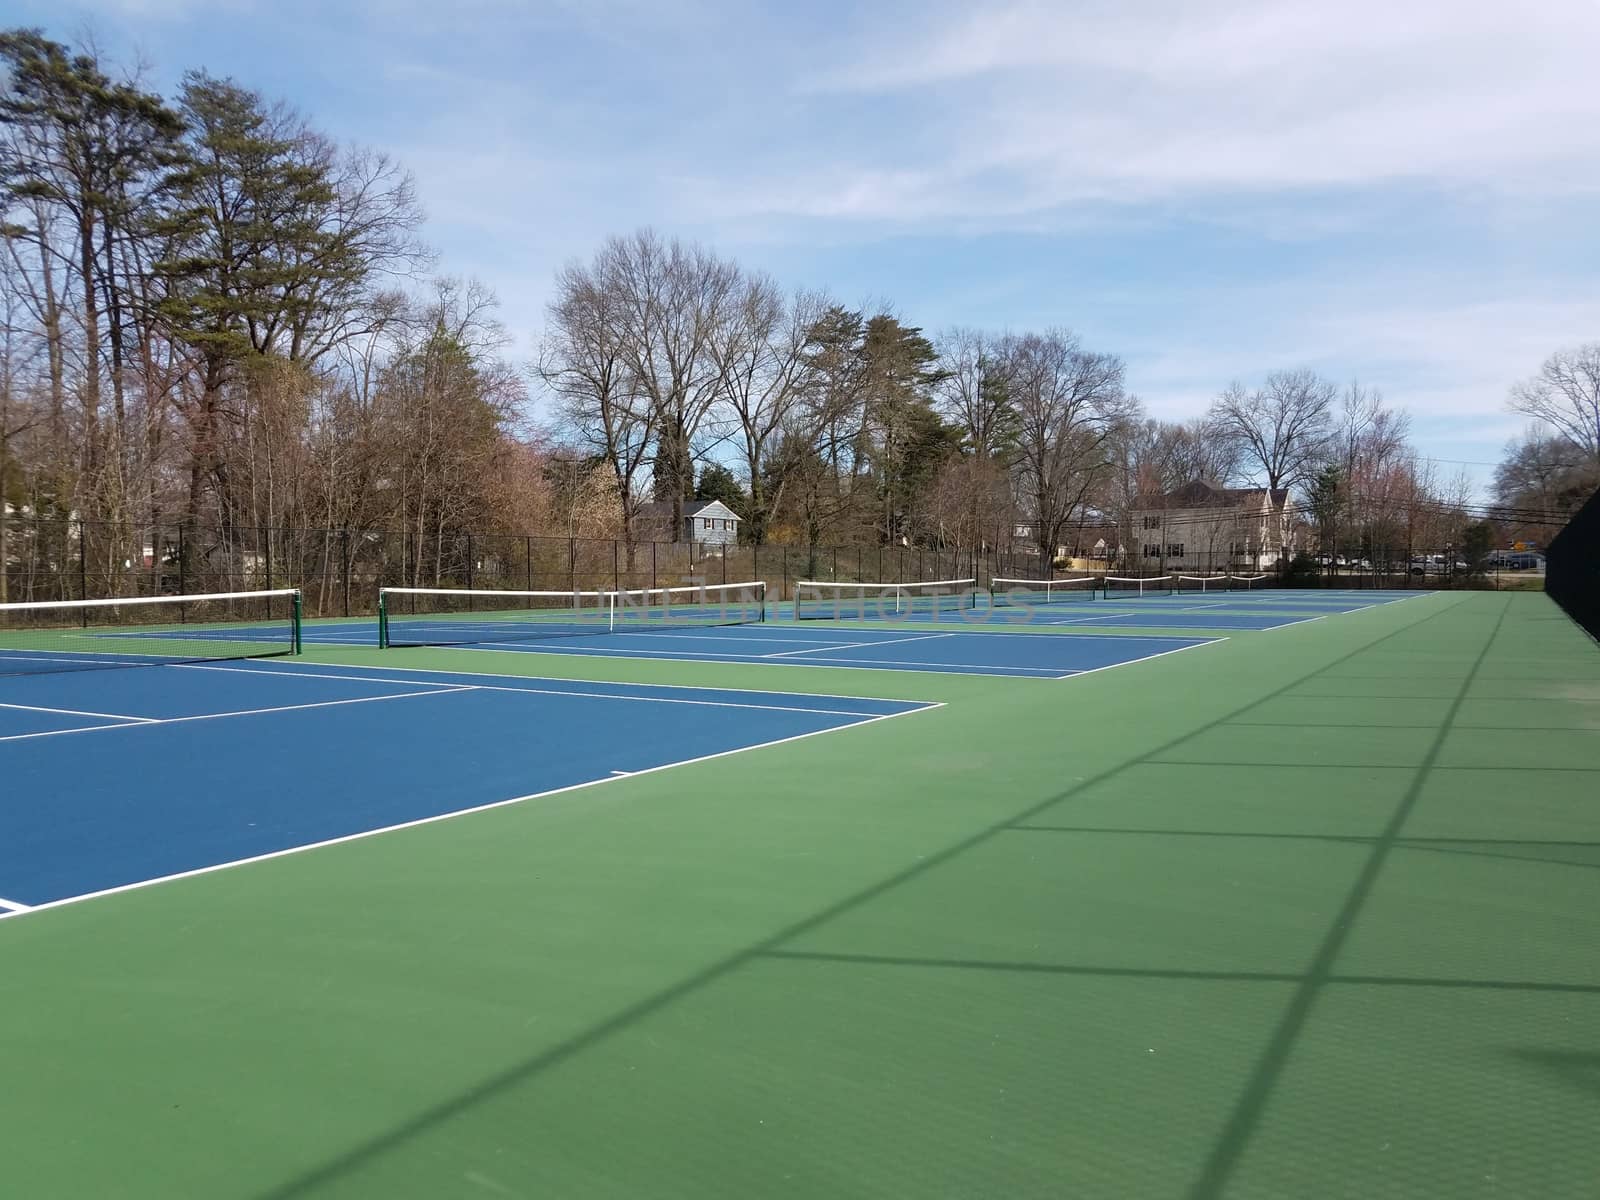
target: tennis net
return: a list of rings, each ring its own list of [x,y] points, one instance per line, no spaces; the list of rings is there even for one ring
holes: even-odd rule
[[[1195,576],[1177,575],[1175,582],[1175,590],[1181,594],[1217,592],[1230,590],[1230,577],[1225,575]]]
[[[1103,594],[1105,598],[1129,598],[1172,595],[1174,591],[1174,577],[1167,575],[1149,577],[1105,577],[1103,585]]]
[[[124,666],[189,663],[297,654],[301,643],[301,593],[293,588],[262,591],[70,601],[40,601],[0,604],[0,675],[36,674]]]
[[[915,619],[920,615],[935,619],[942,612],[976,608],[976,579],[963,579],[908,583],[873,583],[800,581],[795,584],[793,616],[796,620],[853,618],[872,619]]]
[[[1254,590],[1268,586],[1271,576],[1264,574],[1258,574],[1249,576],[1240,576],[1234,575],[1229,577],[1230,590]]]
[[[1035,580],[995,578],[990,581],[991,604],[995,606],[1046,604],[1096,599],[1097,580],[1091,576],[1058,580]]]
[[[652,631],[745,624],[765,621],[765,582],[606,591],[511,591],[474,589],[384,588],[379,595],[379,647],[431,646],[517,642],[612,633],[647,633]]]

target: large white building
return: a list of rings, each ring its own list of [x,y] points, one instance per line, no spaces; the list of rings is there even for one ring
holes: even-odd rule
[[[1163,495],[1138,497],[1132,512],[1132,549],[1137,560],[1128,564],[1144,572],[1165,571],[1225,572],[1231,570],[1268,571],[1292,553],[1287,507],[1287,489],[1229,488],[1197,479]]]

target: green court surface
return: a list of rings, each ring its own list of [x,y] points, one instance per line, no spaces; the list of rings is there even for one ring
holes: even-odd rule
[[[470,1198],[475,1197],[1591,1197],[1600,1192],[1600,649],[1542,595],[1455,592],[1228,640],[1118,669],[1057,681],[449,651],[315,650],[313,661],[946,701],[942,708],[0,922],[0,1174],[8,1197]],[[427,745],[351,745],[351,755],[427,755]]]

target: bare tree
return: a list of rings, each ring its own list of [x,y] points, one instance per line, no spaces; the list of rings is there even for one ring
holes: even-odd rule
[[[1531,425],[1520,438],[1509,443],[1494,474],[1494,496],[1502,510],[1501,522],[1515,532],[1518,540],[1544,542],[1549,536],[1548,523],[1564,520],[1600,487],[1600,465],[1584,459],[1569,439],[1548,434],[1542,425]]]
[[[934,389],[937,409],[961,434],[961,457],[947,466],[941,485],[947,510],[952,495],[965,496],[971,508],[957,527],[969,526],[974,546],[999,536],[999,514],[1008,507],[1007,482],[1017,435],[1016,411],[1009,398],[997,348],[1004,341],[975,328],[957,327],[942,332],[937,339],[939,380]]]
[[[1306,483],[1324,455],[1330,413],[1337,395],[1336,387],[1308,370],[1280,371],[1268,375],[1262,388],[1250,392],[1236,382],[1214,401],[1207,418],[1218,436],[1238,446],[1244,466],[1264,487],[1274,490]]]
[[[999,361],[1005,341],[978,330],[959,327],[942,332],[937,339],[939,381],[935,387],[936,402],[943,416],[961,429],[965,449],[979,459],[1003,455],[1015,440],[1016,419],[1005,389],[1005,374]]]
[[[591,269],[573,263],[558,273],[556,295],[549,308],[549,325],[540,353],[535,373],[558,401],[560,411],[583,446],[604,461],[610,471],[620,509],[620,530],[631,560],[639,511],[646,499],[642,481],[653,447],[658,409],[640,389],[630,367],[625,308],[611,289],[599,265]]]
[[[791,458],[771,454],[782,431],[792,425],[812,383],[807,354],[811,330],[830,302],[818,293],[799,291],[786,300],[775,282],[763,275],[750,275],[743,279],[708,345],[719,395],[719,408],[742,457],[751,510],[744,514],[749,539],[758,545],[765,541],[770,514],[780,506],[795,463]]]
[[[1116,356],[1083,350],[1077,336],[1061,329],[1040,335],[1030,334],[1004,342],[1003,368],[1007,392],[1016,411],[1018,425],[1015,473],[1024,510],[1033,523],[1035,539],[1042,562],[1048,563],[1073,517],[1080,515],[1093,488],[1109,475],[1112,465],[1108,442],[1114,431],[1132,416],[1133,406],[1123,392],[1124,363]]]
[[[658,498],[671,504],[674,541],[682,536],[683,502],[693,490],[696,441],[721,389],[719,364],[712,350],[713,340],[737,296],[740,273],[737,266],[698,246],[662,238],[647,228],[628,237],[608,239],[598,255],[596,271],[618,318],[623,359],[637,393],[648,400],[653,410],[655,445],[653,483]]]
[[[870,459],[867,426],[868,373],[863,352],[866,324],[863,313],[830,303],[809,327],[804,350],[808,387],[783,428],[765,469],[782,474],[787,482],[785,510],[809,550],[805,574],[815,577],[819,564],[817,552],[824,534],[862,515]]]
[[[1373,470],[1382,469],[1406,449],[1410,426],[1409,414],[1385,406],[1382,393],[1353,381],[1342,395],[1331,449],[1346,479],[1352,479],[1363,466]]]
[[[1537,376],[1513,387],[1510,401],[1511,408],[1541,421],[1553,428],[1593,464],[1600,466],[1600,341],[1556,351],[1546,360]]]
[[[33,402],[30,378],[33,372],[32,352],[37,346],[24,336],[27,305],[21,290],[21,273],[9,259],[0,259],[0,604],[7,600],[9,555],[9,518],[13,493],[12,452],[14,441],[40,424],[42,419],[40,406]],[[17,479],[17,493],[21,493],[21,481]]]

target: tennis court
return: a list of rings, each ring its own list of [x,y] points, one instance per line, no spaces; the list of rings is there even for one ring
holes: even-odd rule
[[[9,804],[0,809],[0,895],[11,910],[23,909],[555,792],[924,709],[919,703],[725,690],[643,687],[412,671],[380,675],[357,668],[264,664],[197,665],[0,678],[0,745],[12,794],[50,796],[48,805]],[[391,753],[351,753],[352,747],[390,747]]]
[[[1068,588],[1050,591],[1020,582],[997,591],[987,599],[998,619],[1015,611],[1027,614],[1011,618],[1048,626],[1110,626],[1120,630],[1275,630],[1314,620],[1402,602],[1428,593],[1361,590],[1300,590],[1274,587],[1247,591],[1195,592],[1156,592],[1145,595],[1086,593]]]
[[[1064,679],[852,666],[778,671],[786,659],[560,654],[553,638],[522,654],[472,648],[306,644],[302,657],[0,678],[0,894],[14,907],[189,871],[165,883],[0,917],[0,1053],[7,1184],[19,1195],[151,1197],[748,1196],[1589,1197],[1600,1174],[1600,1048],[1593,1019],[1600,979],[1600,649],[1541,594],[1423,594]],[[695,636],[892,638],[911,631],[845,623],[773,622]],[[1123,640],[977,628],[956,636],[998,646]],[[171,638],[174,661],[207,639]]]
[[[903,621],[903,629],[844,628],[777,623],[700,628],[667,627],[611,632],[526,633],[483,624],[472,626],[460,649],[689,663],[738,663],[769,666],[801,666],[1058,679],[1132,663],[1204,645],[1218,639],[1205,637],[1073,637],[1054,634],[994,636],[945,613],[946,630]],[[316,646],[377,645],[376,632],[368,627],[347,625],[309,626],[305,641]]]

